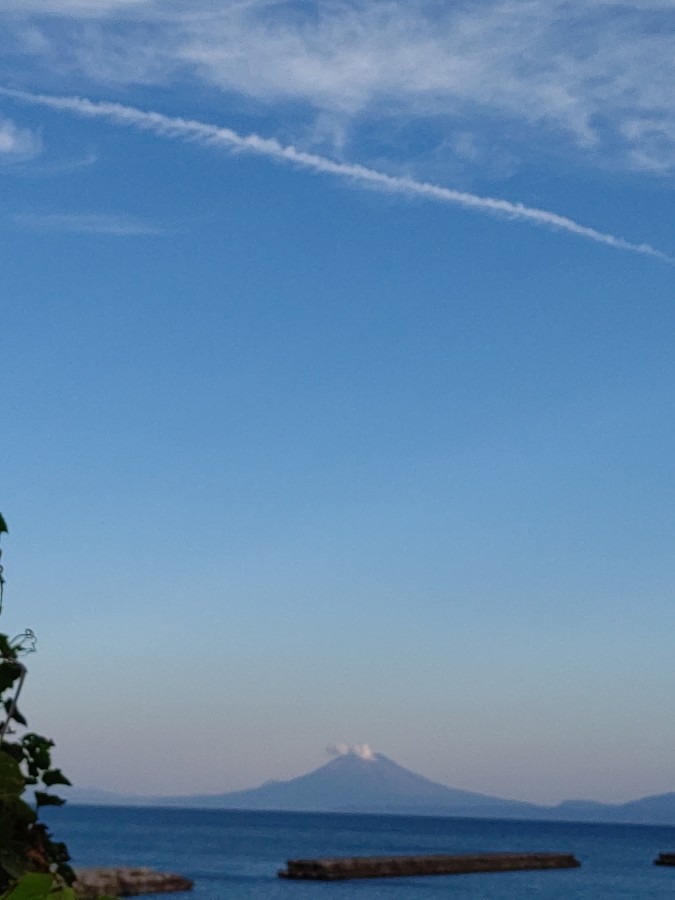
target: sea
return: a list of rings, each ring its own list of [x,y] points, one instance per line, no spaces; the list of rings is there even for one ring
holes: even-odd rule
[[[659,852],[675,852],[675,827],[394,816],[213,810],[177,808],[68,806],[48,811],[48,821],[55,838],[67,841],[75,866],[146,866],[181,874],[194,880],[193,892],[168,895],[178,900],[412,900],[459,900],[463,898],[578,900],[637,900],[675,897],[675,869],[652,864]],[[502,851],[541,851],[573,853],[583,865],[576,869],[397,878],[340,882],[305,882],[279,879],[277,874],[288,859],[336,856],[488,852]]]

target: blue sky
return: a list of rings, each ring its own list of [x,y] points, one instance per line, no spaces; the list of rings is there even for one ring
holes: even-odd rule
[[[0,84],[2,468],[6,589],[3,631],[32,627],[40,637],[23,703],[33,728],[57,738],[59,762],[79,785],[158,793],[228,790],[295,775],[323,762],[328,744],[366,742],[407,766],[452,786],[544,802],[577,796],[617,801],[672,790],[674,593],[673,194],[675,123],[672,2],[489,0],[481,3],[224,1],[6,0],[0,13]]]

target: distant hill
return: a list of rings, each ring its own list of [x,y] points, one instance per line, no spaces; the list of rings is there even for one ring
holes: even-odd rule
[[[256,788],[219,794],[157,797],[122,795],[104,791],[91,791],[74,788],[66,793],[71,803],[103,805],[142,805],[229,809],[431,815],[466,817],[638,823],[651,824],[675,824],[675,793],[648,797],[623,804],[611,805],[581,800],[567,801],[553,807],[549,807],[450,788],[406,769],[384,755],[365,748],[365,752],[344,752],[316,770],[286,781],[270,781]]]
[[[606,807],[611,817],[605,820],[611,821],[647,824],[664,824],[671,825],[675,824],[675,793],[671,792],[666,794],[650,796],[613,807]]]

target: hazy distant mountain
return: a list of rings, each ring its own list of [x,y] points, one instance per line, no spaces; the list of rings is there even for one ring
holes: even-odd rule
[[[566,801],[553,808],[450,788],[404,768],[382,754],[372,752],[366,747],[343,753],[314,771],[286,781],[270,781],[257,788],[226,793],[168,797],[145,797],[74,788],[67,792],[71,803],[106,805],[140,805],[262,810],[436,815],[467,817],[639,823],[675,825],[675,793],[648,797],[623,804],[611,805],[581,800]]]
[[[675,793],[671,792],[661,795],[650,796],[623,804],[604,808],[611,816],[604,821],[629,822],[647,824],[675,824]]]
[[[457,815],[495,816],[524,814],[537,808],[528,804],[450,788],[414,773],[381,754],[371,754],[368,758],[350,752],[338,756],[317,770],[287,781],[271,781],[257,788],[216,795],[170,798],[165,801],[207,807],[278,810],[389,813],[450,813]]]

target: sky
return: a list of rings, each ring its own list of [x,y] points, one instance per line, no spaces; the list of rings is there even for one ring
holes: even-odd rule
[[[479,2],[312,0],[4,0],[0,13],[0,338],[1,510],[10,527],[2,542],[6,585],[1,630],[38,634],[22,704],[32,728],[56,739],[56,761],[78,786],[154,794],[221,792],[298,775],[327,761],[327,746],[359,743],[452,787],[544,803],[580,797],[614,802],[674,790],[672,692],[675,675],[675,483],[674,346],[675,4],[672,0],[483,0]]]

